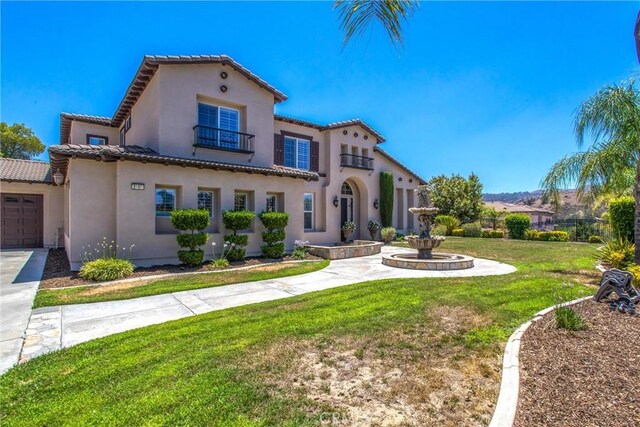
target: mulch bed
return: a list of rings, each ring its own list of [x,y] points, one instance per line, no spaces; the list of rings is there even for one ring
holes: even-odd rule
[[[93,282],[86,281],[78,276],[77,272],[72,272],[64,249],[52,249],[49,250],[47,259],[39,287],[41,289],[88,285]],[[140,277],[164,274],[174,274],[192,272],[207,272],[220,271],[220,269],[212,270],[207,263],[199,267],[189,267],[182,265],[164,265],[145,268],[136,268],[131,277]],[[229,268],[233,268],[281,262],[280,260],[274,260],[255,257],[257,258],[248,258],[243,261],[237,262],[232,262]],[[323,259],[308,254],[306,260],[318,260]],[[294,259],[289,256],[285,256],[281,261],[290,261]]]
[[[540,321],[533,324],[525,333],[521,344],[520,359],[521,365],[520,374],[521,387],[515,427],[538,426],[586,427],[591,426],[640,426],[640,316],[633,316],[609,310],[608,304],[588,300],[572,307],[586,319],[589,327],[587,331],[571,332],[555,328],[553,312]]]

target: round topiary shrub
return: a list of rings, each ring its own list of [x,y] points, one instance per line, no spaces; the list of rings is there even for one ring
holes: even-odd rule
[[[100,258],[95,260],[86,262],[83,264],[79,272],[79,276],[84,279],[91,281],[109,281],[124,278],[129,276],[133,273],[134,267],[130,260],[115,258]]]
[[[285,247],[283,241],[286,236],[284,228],[287,227],[289,215],[283,212],[263,212],[258,216],[266,229],[262,234],[262,238],[265,243],[266,244],[261,246],[262,253],[265,257],[274,259],[284,257]]]
[[[240,261],[244,259],[246,255],[246,251],[245,247],[248,243],[248,236],[237,234],[238,230],[246,230],[251,226],[255,213],[251,211],[241,210],[243,211],[223,211],[222,216],[223,223],[225,228],[233,231],[233,233],[224,235],[224,240],[230,245],[230,249],[225,252],[226,259],[230,261]]]
[[[526,230],[530,229],[531,223],[530,217],[528,215],[520,213],[516,213],[514,214],[510,214],[505,217],[505,224],[509,232],[509,238],[514,239],[518,239],[523,240],[526,236]]]
[[[202,209],[178,209],[171,211],[171,221],[173,226],[177,229],[184,232],[176,236],[177,243],[182,248],[189,248],[178,250],[178,257],[181,262],[189,266],[199,266],[204,260],[204,251],[198,247],[205,245],[209,237],[203,230],[210,225],[210,215],[209,211]]]

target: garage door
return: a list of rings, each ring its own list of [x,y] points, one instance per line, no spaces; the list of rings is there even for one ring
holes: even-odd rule
[[[43,200],[42,195],[14,194],[2,193],[0,201],[2,218],[1,219],[1,248],[27,248],[42,247],[43,243]]]

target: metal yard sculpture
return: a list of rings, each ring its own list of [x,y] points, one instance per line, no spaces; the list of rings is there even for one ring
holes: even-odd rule
[[[636,314],[635,304],[640,303],[640,293],[633,285],[633,275],[629,272],[616,269],[611,269],[603,273],[598,291],[594,296],[594,300],[597,302],[609,301],[611,310],[617,310],[624,313]],[[611,299],[612,294],[616,294],[618,299]]]

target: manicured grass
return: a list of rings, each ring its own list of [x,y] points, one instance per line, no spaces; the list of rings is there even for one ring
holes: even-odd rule
[[[197,274],[152,281],[147,283],[134,282],[122,284],[99,286],[85,286],[63,289],[42,289],[37,292],[34,302],[34,308],[49,306],[119,300],[189,290],[219,286],[238,283],[258,281],[307,273],[322,269],[329,265],[329,260],[321,260],[290,264],[270,264],[246,270],[225,271]]]
[[[0,422],[3,426],[58,425],[318,425],[324,413],[344,413],[339,402],[319,403],[311,397],[329,395],[334,379],[321,371],[316,377],[302,363],[311,351],[320,354],[318,362],[328,372],[350,355],[374,367],[383,364],[385,372],[396,368],[403,374],[388,398],[404,395],[418,409],[415,413],[439,425],[466,424],[473,418],[475,424],[487,424],[499,385],[499,362],[503,344],[514,328],[539,310],[557,302],[558,296],[578,298],[578,291],[592,293],[594,289],[576,285],[568,296],[562,283],[595,280],[591,246],[548,242],[519,242],[485,239],[449,239],[441,249],[492,258],[518,265],[519,271],[510,275],[479,278],[377,280],[280,300],[218,311],[110,336],[37,358],[0,376]],[[436,411],[430,398],[440,390],[446,391]],[[311,384],[327,380],[318,393]],[[446,376],[448,367],[459,374]],[[367,386],[360,393],[374,393]],[[478,371],[469,371],[469,366],[478,366]],[[342,356],[332,359],[332,351]]]

